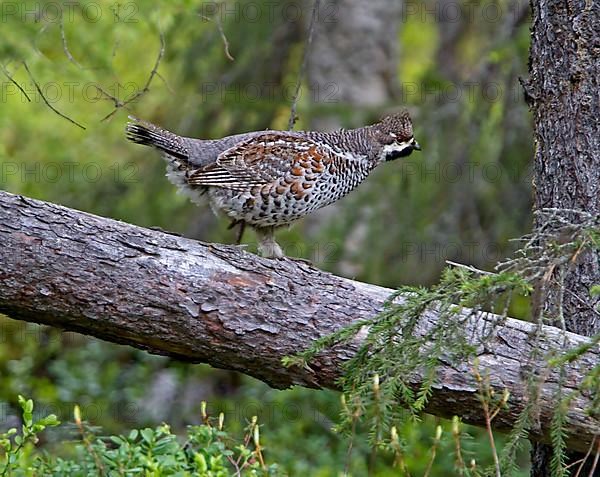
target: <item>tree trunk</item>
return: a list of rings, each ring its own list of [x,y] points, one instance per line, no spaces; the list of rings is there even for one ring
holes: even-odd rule
[[[358,320],[376,316],[392,290],[341,278],[293,261],[262,259],[232,246],[208,244],[99,217],[0,191],[0,311],[15,319],[45,324],[193,362],[207,362],[213,366],[247,373],[279,389],[293,385],[335,388],[344,362],[355,353],[357,343],[326,350],[308,367],[283,367],[282,358],[304,350],[312,342]],[[548,375],[539,392],[539,426],[533,436],[547,441],[558,377],[557,370],[546,370],[545,357],[530,358],[534,324],[487,314],[473,314],[466,311],[456,319],[465,319],[465,332],[477,350],[480,373],[490,375],[490,384],[498,396],[507,388],[510,393],[509,406],[492,421],[498,429],[510,429],[527,399],[528,374]],[[440,360],[435,384],[426,412],[446,417],[459,414],[466,423],[483,425],[484,416],[479,403],[479,386],[472,373],[473,361],[453,363]],[[592,397],[580,395],[571,402],[567,417],[567,442],[573,449],[585,450],[600,429],[598,421],[587,414]],[[574,391],[590,367],[600,359],[600,351],[597,347],[566,367],[565,392]],[[545,352],[559,347],[566,337],[571,347],[585,343],[588,339],[550,327],[544,327],[539,347]],[[415,333],[425,333],[436,324],[435,309],[425,312]],[[417,388],[423,378],[416,369],[410,383]],[[492,330],[494,334],[484,347],[479,341]]]
[[[539,0],[531,2],[533,16],[532,39],[530,55],[530,78],[525,87],[525,93],[533,113],[535,149],[535,205],[537,209],[551,207],[582,210],[600,217],[600,64],[598,60],[598,49],[600,45],[600,3],[593,0]],[[563,308],[566,328],[570,331],[587,336],[600,332],[600,319],[597,311],[600,300],[591,296],[590,286],[600,283],[600,255],[597,251],[580,255],[567,272],[565,279]],[[551,475],[550,463],[552,448],[535,443],[532,454],[532,476],[539,477]],[[559,292],[552,288],[542,310],[546,317],[557,319]],[[580,475],[589,475],[592,459],[588,459],[588,470],[582,470]],[[569,455],[570,462],[580,459],[582,455]],[[600,446],[593,451],[600,452]]]

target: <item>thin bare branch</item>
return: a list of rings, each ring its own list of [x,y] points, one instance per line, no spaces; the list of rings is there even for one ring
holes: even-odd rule
[[[102,118],[101,122],[105,121],[112,117],[119,109],[123,108],[130,112],[131,111],[127,104],[131,101],[123,101],[114,95],[113,95],[100,86],[96,84],[94,86],[98,92],[102,95],[103,99],[107,100],[112,101],[114,105],[114,109],[108,114]]]
[[[25,91],[20,85],[11,75],[6,68],[1,62],[0,64],[0,70],[1,68],[3,73],[8,79],[8,80],[16,86],[26,98],[30,103],[32,101]]]
[[[584,457],[566,466],[566,470],[573,466],[578,465],[579,465],[577,472],[574,477],[580,477],[580,474],[585,464],[585,463],[590,456],[595,446],[598,436],[596,436],[591,443]],[[599,450],[600,452],[600,447]]]
[[[454,261],[449,260],[445,260],[448,265],[453,266],[459,268],[463,268],[469,271],[482,275],[493,275],[493,273],[479,269],[471,265],[462,264]]]
[[[218,15],[217,13],[215,22],[220,35],[223,42],[225,54],[227,58],[231,61],[235,61],[229,50],[229,43],[227,38],[224,32],[219,13]]]
[[[60,22],[59,20],[60,32],[63,50],[68,60],[76,66],[81,69],[82,67],[75,59],[71,53],[68,46],[64,25],[64,18],[61,12]]]
[[[174,89],[170,86],[166,79],[158,72],[156,72],[156,76],[161,80],[167,89],[171,94],[175,94],[175,93]]]
[[[160,48],[159,53],[156,60],[153,68],[144,87],[143,92],[138,94],[143,94],[149,91],[149,88],[152,82],[158,71],[158,68],[161,62],[165,52],[165,42],[164,35],[161,31],[159,35],[160,41]]]
[[[217,27],[221,36],[224,45],[224,49],[226,57],[231,61],[234,61],[234,57],[230,54],[229,47],[229,43],[227,38],[225,34],[221,23],[219,19],[217,22]]]
[[[35,86],[42,99],[47,106],[49,108],[58,115],[73,124],[84,130],[87,128],[58,110],[50,104],[44,95],[39,85],[33,76],[25,61],[22,61],[22,65],[23,64],[31,80]]]
[[[297,120],[297,105],[300,93],[302,82],[306,68],[309,54],[314,32],[314,29],[320,4],[320,0],[314,0],[312,14],[304,51],[302,63],[298,75],[290,112],[290,116],[288,124],[288,130],[292,130]]]
[[[599,461],[600,455],[600,442],[597,447],[598,447],[596,451],[594,459],[593,464],[588,477],[593,477],[598,474],[595,473]]]
[[[104,98],[113,101],[115,108],[100,121],[103,122],[111,118],[119,109],[124,108],[130,111],[127,106],[149,92],[152,82],[157,75],[160,78],[166,83],[164,79],[158,72],[158,68],[161,62],[165,52],[165,42],[163,33],[161,31],[160,36],[160,49],[156,59],[155,63],[143,88],[124,101],[109,93],[102,88],[96,85],[97,90],[101,92],[106,97]]]
[[[230,61],[234,61],[234,57],[230,54],[229,47],[229,42],[224,32],[222,24],[219,13],[221,12],[216,12],[215,16],[216,18],[214,21],[216,25],[222,40],[224,48],[225,55]],[[198,15],[203,19],[212,23],[213,19],[203,15]]]

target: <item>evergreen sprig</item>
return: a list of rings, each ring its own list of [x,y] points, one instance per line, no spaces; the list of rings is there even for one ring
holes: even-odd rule
[[[352,342],[358,333],[365,334],[354,356],[345,363],[340,385],[349,406],[345,405],[340,430],[353,433],[358,418],[370,426],[371,443],[374,448],[387,447],[398,456],[403,445],[397,432],[407,415],[398,404],[407,409],[410,417],[416,420],[425,409],[436,382],[436,372],[440,362],[464,363],[475,356],[478,347],[489,343],[504,320],[515,297],[531,295],[551,273],[564,278],[565,272],[581,253],[600,249],[600,219],[581,211],[557,209],[546,209],[535,212],[540,225],[534,233],[519,239],[523,245],[512,258],[498,264],[495,273],[481,271],[469,266],[454,264],[444,270],[439,283],[431,287],[402,287],[389,297],[378,315],[357,322],[317,341],[302,353],[285,359],[285,365],[308,365],[317,355],[329,347]],[[537,399],[543,377],[532,375],[528,379],[528,397],[492,472],[510,475],[516,470],[515,455],[527,435],[536,411]],[[575,393],[565,397],[560,385],[555,397],[558,404],[551,425],[550,437],[554,448],[552,471],[555,477],[565,476],[565,424],[569,403]],[[564,347],[545,356],[548,372],[558,367],[560,376],[564,376],[564,365],[578,359],[600,341],[599,333],[588,342],[572,348]],[[600,397],[600,364],[589,371],[577,392],[593,389]],[[533,337],[531,360],[541,357],[542,324],[546,318],[540,315],[537,319],[537,334]],[[599,397],[593,399],[591,415],[598,415]],[[429,312],[434,312],[437,320],[432,324],[422,318]],[[477,470],[461,469],[462,475],[475,475]],[[475,329],[484,329],[474,341],[472,334]],[[562,299],[560,299],[558,314],[562,318]],[[476,328],[476,322],[483,320],[484,326]],[[565,281],[557,280],[559,288]]]

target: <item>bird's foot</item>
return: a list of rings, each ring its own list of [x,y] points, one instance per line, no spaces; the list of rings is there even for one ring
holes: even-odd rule
[[[271,238],[266,238],[263,240],[259,241],[258,248],[259,253],[262,257],[267,258],[275,258],[280,259],[285,257],[283,251],[279,245]]]

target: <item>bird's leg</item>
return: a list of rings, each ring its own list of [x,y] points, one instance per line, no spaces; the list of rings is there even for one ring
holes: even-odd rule
[[[241,244],[241,240],[242,240],[245,229],[245,225],[246,225],[245,221],[241,220],[233,220],[230,224],[227,229],[229,230],[239,225],[239,227],[236,236],[236,243],[235,241],[236,246],[241,247],[239,248],[244,248],[248,245],[244,244]]]
[[[239,245],[240,245],[244,234],[246,223],[245,221],[240,221],[239,226],[239,227],[236,239],[236,244]]]
[[[236,226],[239,225],[239,227],[236,236],[236,245],[240,245],[242,240],[245,229],[245,225],[246,225],[245,221],[241,220],[233,220],[229,226],[228,225],[228,230],[232,229]]]
[[[258,240],[258,250],[260,255],[266,258],[283,258],[284,254],[280,246],[276,242],[274,238],[274,227],[266,227],[262,228],[255,228],[257,234]]]

